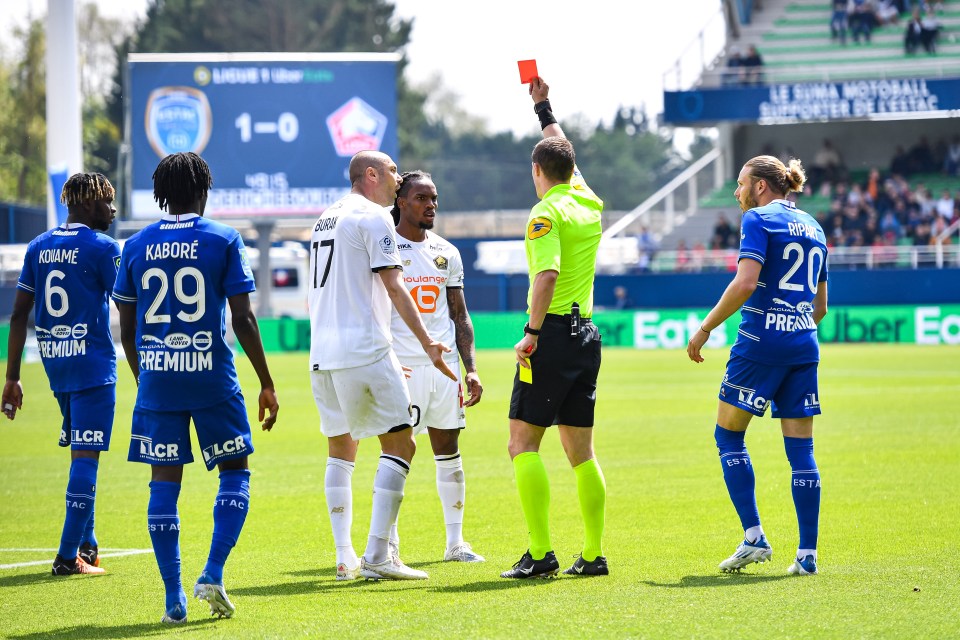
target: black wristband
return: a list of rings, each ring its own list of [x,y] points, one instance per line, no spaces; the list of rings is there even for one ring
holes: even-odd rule
[[[529,323],[525,324],[525,325],[523,330],[525,334],[536,336],[540,336],[542,330],[537,330],[530,327]]]
[[[534,104],[534,110],[538,117],[542,129],[543,129],[552,124],[556,124],[557,121],[552,112],[552,108],[548,99]]]

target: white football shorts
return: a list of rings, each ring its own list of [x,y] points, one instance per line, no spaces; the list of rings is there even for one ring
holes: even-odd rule
[[[446,430],[465,429],[465,415],[459,363],[447,362],[459,378],[455,381],[448,378],[433,365],[415,365],[407,382],[412,403],[414,434],[424,433],[428,427]]]
[[[320,415],[321,431],[327,438],[348,434],[355,440],[382,435],[401,425],[413,425],[410,397],[402,368],[392,349],[385,357],[371,364],[352,368],[311,372],[314,398]]]

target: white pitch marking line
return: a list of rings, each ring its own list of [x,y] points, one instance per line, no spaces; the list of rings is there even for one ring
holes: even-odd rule
[[[148,553],[152,553],[154,549],[117,549],[112,552],[99,554],[99,557],[103,558],[129,556]],[[52,563],[49,558],[44,560],[5,564],[0,564],[0,570],[43,565]],[[0,553],[5,552],[27,551],[36,552],[55,552],[59,549],[17,549],[6,548],[0,549]]]

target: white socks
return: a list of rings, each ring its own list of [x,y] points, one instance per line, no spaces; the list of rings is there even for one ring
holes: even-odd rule
[[[447,551],[462,542],[463,513],[465,502],[465,481],[460,453],[435,456],[437,492],[441,502],[446,530],[446,545]]]
[[[367,548],[364,554],[365,561],[372,564],[379,564],[388,558],[388,544],[391,528],[397,521],[407,474],[409,470],[409,464],[399,457],[381,454],[375,478],[370,529]]]
[[[352,516],[352,475],[355,465],[351,462],[328,456],[325,476],[324,489],[329,517],[334,540],[336,547],[336,564],[344,564],[351,569],[358,566],[359,561],[353,548],[351,538]]]

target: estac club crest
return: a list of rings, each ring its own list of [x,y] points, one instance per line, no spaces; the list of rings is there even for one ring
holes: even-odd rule
[[[145,128],[150,145],[160,158],[179,152],[190,152],[201,153],[205,148],[209,140],[212,128],[212,113],[208,99],[203,92],[195,88],[180,86],[159,87],[150,93],[145,114]]]

